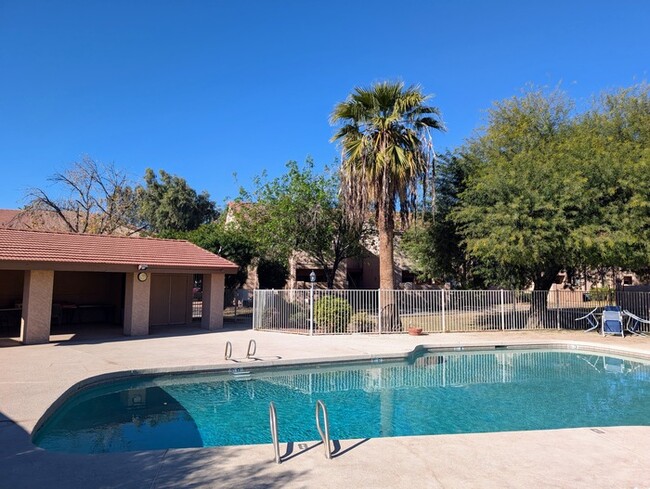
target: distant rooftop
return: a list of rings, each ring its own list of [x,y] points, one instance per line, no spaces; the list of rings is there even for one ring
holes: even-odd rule
[[[0,228],[60,232],[68,233],[73,232],[66,223],[64,219],[53,210],[37,209],[22,210],[14,209],[0,209]],[[136,231],[126,226],[118,226],[111,234],[127,236],[133,234],[140,234]],[[67,219],[72,223],[77,223],[77,215],[72,211],[63,211]]]

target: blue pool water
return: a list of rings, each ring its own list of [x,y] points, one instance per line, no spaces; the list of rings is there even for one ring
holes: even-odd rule
[[[276,403],[280,442],[319,440],[315,427],[314,413],[316,400],[321,399],[328,406],[331,436],[335,439],[485,432],[619,425],[650,425],[650,364],[583,352],[527,350],[523,351],[467,352],[419,355],[402,362],[379,362],[284,369],[238,371],[216,374],[172,375],[123,381],[84,390],[64,403],[35,434],[34,443],[43,448],[60,451],[90,453],[171,448],[271,443],[268,409],[270,400]]]

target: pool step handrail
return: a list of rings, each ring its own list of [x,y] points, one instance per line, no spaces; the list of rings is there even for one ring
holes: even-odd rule
[[[248,359],[252,358],[255,355],[256,351],[256,343],[254,339],[250,339],[247,350],[246,358]]]
[[[225,347],[224,358],[225,360],[229,360],[231,358],[232,354],[232,344],[230,341],[226,341]]]
[[[327,409],[325,405],[322,400],[317,400],[316,403],[315,413],[316,421],[316,426],[319,433],[323,442],[325,449],[325,456],[327,459],[331,459],[330,437],[329,434],[329,425]],[[323,414],[324,431],[321,427],[320,420],[320,410]]]
[[[282,462],[280,454],[277,423],[277,416],[275,406],[272,400],[269,404],[269,408],[270,428],[273,445],[274,449],[275,461],[276,463],[281,464]]]

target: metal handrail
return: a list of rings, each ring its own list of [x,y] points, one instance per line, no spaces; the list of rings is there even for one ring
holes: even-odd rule
[[[232,354],[232,345],[230,341],[227,341],[225,345],[224,359],[227,360],[228,360],[231,358]]]
[[[256,343],[254,339],[251,339],[249,342],[247,351],[246,358],[249,359],[255,355],[256,351]]]
[[[274,404],[271,400],[269,407],[270,428],[274,450],[275,458],[275,463],[281,464],[282,462],[280,454],[279,444],[278,437],[277,420],[277,416]]]
[[[319,433],[324,444],[325,448],[325,455],[327,459],[331,459],[329,428],[328,416],[327,409],[325,405],[321,400],[317,400],[316,403],[315,413],[316,419],[316,426]],[[320,421],[319,410],[322,410],[323,414],[324,428],[324,432],[321,428]]]

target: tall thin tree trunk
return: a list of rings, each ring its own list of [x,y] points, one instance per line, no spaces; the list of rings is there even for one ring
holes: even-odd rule
[[[392,212],[388,209],[384,209],[380,204],[378,215],[379,249],[380,284],[381,316],[382,331],[401,331],[402,329],[397,303],[394,290],[395,286],[394,279],[394,222]]]
[[[383,290],[394,290],[394,225],[392,213],[382,208],[381,204],[378,213],[379,254],[380,280],[379,288]]]
[[[536,328],[540,327],[545,328],[552,327],[555,321],[557,316],[552,313],[548,308],[548,295],[557,275],[561,271],[561,266],[549,265],[546,269],[537,274],[534,281],[533,300],[532,298],[530,313],[527,322],[527,328]]]

